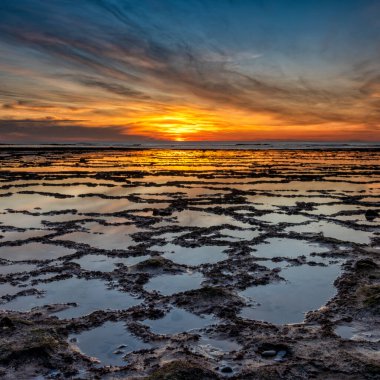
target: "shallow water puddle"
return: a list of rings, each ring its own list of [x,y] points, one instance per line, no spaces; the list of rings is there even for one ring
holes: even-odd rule
[[[357,341],[380,342],[380,331],[377,329],[369,330],[364,328],[356,327],[349,325],[340,325],[335,329],[335,333],[341,337],[341,338],[346,339]]]
[[[175,212],[171,215],[176,218],[178,222],[181,226],[198,227],[206,227],[219,226],[223,224],[228,224],[239,227],[244,228],[249,228],[250,225],[239,221],[229,216],[223,215],[218,215],[204,212],[189,210],[185,210],[181,212]]]
[[[186,232],[170,232],[166,233],[162,233],[152,237],[155,238],[165,239],[165,241],[169,243],[170,242],[174,239],[180,236]],[[157,248],[156,250],[158,250]]]
[[[287,223],[296,224],[306,222],[306,221],[310,221],[310,219],[302,215],[296,215],[292,214],[292,215],[281,213],[271,213],[264,215],[255,217],[256,219],[269,223],[273,224],[282,223]]]
[[[173,274],[168,274],[160,275],[151,279],[144,287],[147,291],[151,291],[155,290],[162,294],[166,296],[186,291],[200,288],[204,278],[202,274],[198,272],[193,273]]]
[[[8,283],[2,283],[4,284],[0,284],[0,297],[2,297],[6,295],[12,295],[16,294],[24,289],[17,286],[14,286]],[[2,306],[0,303],[0,309],[4,309],[5,308],[1,307]]]
[[[216,320],[209,316],[200,317],[183,309],[178,308],[174,307],[171,311],[162,318],[154,320],[144,320],[144,324],[148,325],[153,333],[166,335],[169,334],[177,334],[182,332],[186,332],[194,330],[203,328],[216,322]]]
[[[4,275],[16,273],[25,272],[29,272],[35,269],[36,267],[35,265],[31,264],[14,264],[10,265],[1,265],[0,268],[0,275]]]
[[[255,257],[262,258],[287,257],[292,258],[296,258],[303,255],[307,256],[313,253],[318,253],[327,252],[328,248],[319,245],[315,243],[310,243],[304,240],[300,240],[284,238],[271,238],[267,240],[267,244],[263,243],[252,247],[258,251],[252,253]]]
[[[216,354],[225,353],[233,351],[238,351],[243,347],[239,344],[231,340],[223,339],[210,338],[206,336],[203,336],[194,344],[202,348],[210,354]]]
[[[117,366],[126,365],[127,363],[124,359],[125,355],[138,350],[151,348],[151,345],[145,343],[130,333],[123,322],[105,322],[104,324],[91,330],[85,331],[79,334],[73,334],[69,336],[69,341],[73,341],[80,351],[86,355],[99,360],[102,365],[113,365]]]
[[[14,261],[35,260],[51,260],[61,258],[68,255],[75,253],[75,250],[64,247],[57,245],[52,244],[32,243],[28,243],[23,245],[17,246],[4,246],[0,247],[0,258]]]
[[[222,189],[216,188],[211,189],[211,188],[198,187],[194,186],[195,187],[184,188],[180,188],[179,190],[186,193],[187,198],[200,198],[210,196],[216,196],[218,195],[223,196],[223,195],[228,193],[228,191]]]
[[[19,228],[39,228],[43,227],[41,221],[47,218],[41,215],[35,216],[17,212],[8,212],[6,213],[0,213],[0,221],[2,225],[12,226]],[[1,201],[3,210],[7,208],[5,204],[3,204],[3,198]],[[22,201],[18,199],[17,202],[18,206]],[[11,208],[13,207],[8,207]]]
[[[187,265],[196,266],[203,264],[213,264],[227,259],[228,255],[222,251],[228,247],[222,246],[205,246],[194,248],[183,247],[178,245],[171,244],[167,244],[163,246],[154,246],[150,249],[163,252],[162,256],[176,263],[181,264]]]
[[[222,235],[225,235],[229,238],[239,239],[246,240],[250,240],[259,236],[260,232],[256,230],[248,229],[239,230],[227,229],[223,229],[219,231]]]
[[[3,243],[10,241],[22,240],[26,240],[26,239],[44,236],[56,232],[53,230],[36,230],[14,231],[1,231],[1,224],[0,226],[0,241]]]
[[[365,210],[368,208],[363,206],[358,205],[342,204],[338,203],[340,204],[327,205],[329,204],[325,205],[316,206],[315,210],[309,211],[306,212],[312,214],[317,215],[330,215],[343,211],[352,211]]]
[[[313,222],[308,224],[295,227],[288,227],[284,230],[287,232],[293,231],[299,233],[322,233],[326,237],[337,239],[343,241],[351,242],[359,244],[370,244],[370,239],[373,235],[373,233],[359,230],[355,230],[347,227],[341,226],[332,222],[320,221],[318,222]]]
[[[282,269],[290,265],[288,263],[286,260],[280,261],[263,260],[259,260],[258,259],[257,264],[267,267],[269,270],[278,269]]]
[[[148,208],[158,208],[167,207],[168,204],[159,203],[155,204],[151,203],[136,203],[124,198],[103,199],[97,196],[93,197],[81,197],[59,198],[41,195],[37,193],[31,194],[19,194],[15,193],[10,197],[2,198],[2,206],[4,210],[8,208],[21,211],[24,210],[35,212],[37,207],[39,212],[44,212],[68,210],[75,210],[81,213],[97,213],[101,214],[117,212],[126,210]],[[20,213],[14,214],[15,226],[24,227],[39,227],[42,219],[49,220],[49,216],[38,216],[32,219],[32,215],[25,215]],[[2,216],[0,214],[0,221],[4,221]],[[60,191],[59,186],[55,191]],[[7,223],[11,224],[12,219]]]
[[[334,216],[333,219],[339,221],[348,221],[356,223],[360,225],[369,225],[374,227],[378,227],[380,223],[379,218],[377,218],[371,221],[372,220],[367,220],[367,219],[364,214],[357,214],[355,215],[342,215]]]
[[[95,248],[108,250],[117,249],[126,249],[135,243],[131,236],[131,234],[138,232],[142,232],[142,230],[133,225],[107,226],[100,225],[97,223],[89,223],[84,226],[89,229],[89,232],[73,232],[57,237],[58,240],[68,240],[83,244],[87,244]]]
[[[317,309],[324,305],[336,292],[333,282],[339,275],[341,271],[340,264],[334,264],[327,267],[317,267],[305,265],[284,268],[279,274],[288,281],[282,281],[278,283],[266,285],[252,286],[239,294],[253,300],[256,306],[252,307],[246,307],[242,309],[241,316],[248,319],[261,320],[276,324],[301,323],[304,319],[304,313],[308,311]]]
[[[33,288],[46,292],[42,297],[32,296],[21,296],[3,305],[3,309],[21,311],[27,311],[34,307],[52,304],[78,303],[77,307],[70,307],[64,310],[54,313],[61,318],[73,318],[88,314],[96,310],[101,310],[110,309],[114,310],[121,309],[127,309],[142,302],[127,293],[114,289],[108,288],[105,282],[97,279],[88,280],[76,278],[71,278],[63,280],[39,284]]]
[[[150,256],[146,255],[142,256],[131,257],[125,258],[115,257],[111,257],[104,255],[94,255],[90,254],[82,257],[78,259],[71,260],[71,261],[80,265],[82,269],[92,271],[111,272],[116,269],[116,264],[120,263],[126,266],[131,266],[136,264],[149,258]]]

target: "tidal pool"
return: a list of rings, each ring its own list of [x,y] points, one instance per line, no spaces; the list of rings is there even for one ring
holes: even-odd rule
[[[151,345],[145,343],[130,333],[124,322],[106,322],[100,326],[87,331],[82,332],[79,334],[71,334],[69,337],[69,341],[74,341],[73,345],[77,346],[82,353],[90,357],[98,359],[101,365],[109,365],[120,366],[129,364],[124,359],[125,355],[138,350],[151,348]]]
[[[288,232],[293,231],[299,233],[322,233],[326,237],[337,239],[346,242],[351,242],[359,244],[369,244],[371,241],[371,237],[373,237],[373,233],[355,229],[350,228],[342,226],[332,222],[322,221],[317,222],[312,222],[308,224],[295,227],[291,226],[286,228],[285,231]]]
[[[142,232],[142,230],[133,225],[123,225],[115,226],[111,225],[104,226],[97,223],[88,223],[83,226],[89,231],[87,232],[73,232],[57,237],[58,240],[67,240],[90,245],[95,248],[107,250],[117,249],[124,250],[135,243],[131,236],[131,234],[138,232]]]
[[[222,339],[210,338],[204,335],[196,342],[197,347],[198,346],[204,347],[207,351],[215,351],[218,353],[223,352],[221,353],[225,353],[233,351],[238,351],[243,347],[235,341],[227,339]]]
[[[17,286],[12,285],[8,283],[2,283],[4,284],[0,284],[0,297],[2,297],[6,295],[13,295],[23,290],[24,289]],[[2,306],[0,303],[0,309],[4,309],[5,308],[1,307]]]
[[[4,275],[22,272],[28,272],[33,270],[37,267],[35,265],[31,264],[25,264],[24,263],[20,264],[2,265],[0,267],[0,275]]]
[[[126,258],[120,257],[111,257],[104,255],[96,255],[91,254],[80,257],[82,258],[70,260],[80,265],[83,269],[91,271],[111,272],[116,269],[116,264],[120,263],[126,266],[131,266],[136,264],[149,258],[150,256],[146,255],[142,256],[130,257]]]
[[[234,238],[232,239],[243,240],[250,240],[259,236],[260,232],[256,230],[248,229],[239,230],[229,229],[226,228],[219,231],[222,235],[224,235],[229,239]]]
[[[201,211],[185,210],[181,212],[176,212],[172,214],[172,217],[176,218],[178,224],[182,226],[191,227],[207,227],[218,226],[224,224],[228,224],[239,227],[244,228],[249,228],[251,225],[236,220],[230,216],[222,215],[218,215]]]
[[[252,247],[257,250],[251,254],[259,258],[268,258],[281,257],[296,258],[303,255],[308,256],[312,253],[318,253],[327,252],[328,248],[319,245],[315,243],[311,243],[304,240],[300,240],[285,238],[270,238],[265,242]]]
[[[181,264],[193,266],[197,266],[203,264],[214,264],[220,261],[226,260],[228,257],[228,255],[222,251],[228,247],[221,246],[211,246],[205,245],[201,247],[192,248],[184,247],[177,245],[171,244],[167,244],[163,246],[154,246],[150,249],[157,251],[163,252],[162,256],[176,263]]]
[[[186,332],[203,328],[216,322],[216,320],[208,315],[200,317],[183,309],[178,308],[174,307],[163,318],[152,320],[147,319],[142,322],[147,325],[148,325],[153,333],[165,335],[170,334],[176,334]]]
[[[102,310],[109,309],[113,310],[122,309],[127,309],[140,303],[141,301],[130,295],[117,289],[112,289],[108,288],[105,282],[100,280],[94,279],[89,280],[78,278],[71,278],[47,283],[41,283],[33,287],[44,292],[43,296],[20,296],[7,303],[2,305],[2,308],[7,310],[26,311],[38,306],[57,304],[77,303],[77,306],[72,306],[64,310],[54,313],[61,318],[73,318],[85,315],[97,310]]]
[[[256,217],[256,219],[269,223],[274,224],[282,223],[297,224],[305,222],[310,221],[310,219],[302,215],[295,215],[293,214],[291,215],[283,213],[270,213],[262,216]]]
[[[287,280],[272,284],[253,286],[240,293],[241,296],[249,298],[254,302],[254,306],[246,307],[242,309],[241,316],[248,319],[261,320],[277,324],[301,323],[304,319],[304,314],[308,311],[318,309],[336,294],[336,289],[333,284],[334,280],[341,274],[340,264],[333,264],[326,267],[312,266],[304,265],[284,268],[279,274]]]
[[[335,329],[335,333],[344,339],[352,340],[357,341],[380,342],[380,333],[379,329],[367,329],[361,325],[356,327],[351,325],[340,325]]]
[[[166,296],[186,291],[200,288],[204,278],[202,274],[198,272],[193,273],[173,274],[166,274],[157,276],[152,278],[144,287],[147,291],[151,291],[155,290],[162,294]]]
[[[46,260],[52,260],[76,253],[74,249],[70,249],[62,246],[52,244],[34,243],[27,243],[22,245],[16,246],[0,246],[0,258],[12,261],[16,261],[37,260],[41,261]]]
[[[1,225],[0,228],[0,242],[2,243],[19,240],[27,240],[27,239],[39,237],[47,235],[56,232],[53,230],[40,230],[28,229],[24,231],[1,231]]]

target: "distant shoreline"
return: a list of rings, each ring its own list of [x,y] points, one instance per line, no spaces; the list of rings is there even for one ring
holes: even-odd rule
[[[69,150],[74,151],[128,151],[151,150],[201,150],[205,151],[226,150],[300,150],[319,151],[323,150],[328,151],[345,150],[376,151],[380,151],[380,142],[301,142],[289,141],[257,142],[240,142],[188,142],[136,143],[127,144],[107,143],[103,144],[85,143],[63,143],[41,144],[8,144],[0,143],[0,151],[20,151],[24,150],[37,151],[65,151]]]

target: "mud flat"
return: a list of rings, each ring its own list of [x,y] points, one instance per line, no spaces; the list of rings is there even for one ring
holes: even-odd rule
[[[0,378],[8,379],[380,379],[380,151],[375,149],[355,150],[194,150],[42,149],[2,147],[0,154]]]

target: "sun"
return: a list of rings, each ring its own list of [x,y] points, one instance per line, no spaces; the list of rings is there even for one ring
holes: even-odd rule
[[[181,142],[193,139],[205,132],[215,131],[215,121],[207,112],[203,112],[189,108],[173,107],[160,113],[154,112],[138,116],[136,122],[132,122],[132,127],[131,131],[137,134],[153,136],[153,135],[157,138],[173,141]]]

